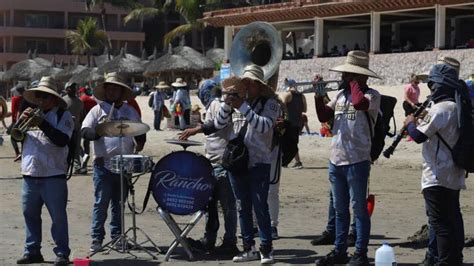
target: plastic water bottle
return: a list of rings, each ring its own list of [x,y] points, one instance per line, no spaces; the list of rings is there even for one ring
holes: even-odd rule
[[[375,261],[375,265],[378,266],[393,266],[397,265],[396,263],[395,254],[393,248],[387,243],[383,243],[381,247],[376,250]]]

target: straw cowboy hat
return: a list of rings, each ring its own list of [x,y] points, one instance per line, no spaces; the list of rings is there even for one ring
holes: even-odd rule
[[[154,87],[155,88],[159,90],[167,89],[171,87],[165,83],[167,82],[161,81],[160,80],[159,84]]]
[[[245,67],[243,73],[241,77],[241,80],[249,79],[255,81],[260,85],[260,89],[264,90],[260,93],[263,95],[269,94],[267,96],[273,95],[274,94],[274,90],[269,86],[268,86],[264,80],[264,73],[263,69],[259,66],[254,64],[252,64]]]
[[[460,69],[460,63],[457,59],[450,57],[445,56],[441,56],[437,61],[437,64],[446,64],[454,68],[459,75]]]
[[[376,73],[369,69],[369,57],[366,52],[355,50],[357,51],[350,51],[347,55],[345,63],[341,65],[328,69],[331,71],[338,72],[342,72],[353,73],[367,76],[379,79],[381,79]]]
[[[48,76],[43,76],[45,77],[42,77],[37,86],[38,87],[31,88],[27,90],[23,93],[23,96],[26,100],[27,101],[36,105],[38,105],[42,99],[36,97],[35,92],[44,92],[52,95],[59,99],[59,106],[60,108],[64,108],[68,107],[66,102],[61,96],[58,92],[59,91],[59,87],[58,87],[56,82],[52,77]]]
[[[233,76],[226,79],[222,82],[222,93],[225,94],[238,94],[240,98],[241,97],[245,97],[245,91],[241,89],[243,88],[238,88],[237,85],[241,80],[240,78],[236,76]]]
[[[172,87],[179,88],[186,87],[187,85],[187,83],[181,78],[177,78],[175,82],[171,84]]]
[[[105,85],[108,84],[113,84],[118,85],[122,87],[122,101],[127,101],[132,99],[136,97],[133,91],[126,83],[126,82],[122,76],[115,72],[113,72],[105,75],[105,81],[94,89],[94,95],[98,100],[105,101]]]

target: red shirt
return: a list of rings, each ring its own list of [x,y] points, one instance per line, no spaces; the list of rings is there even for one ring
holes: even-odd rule
[[[81,96],[80,99],[83,102],[84,106],[84,110],[86,114],[94,107],[97,103],[92,97],[85,94]]]
[[[19,114],[20,104],[22,100],[22,96],[12,96],[11,101],[11,107],[12,117],[12,121],[14,124],[17,120]]]
[[[128,101],[126,102],[135,109],[139,115],[140,119],[141,117],[141,111],[139,106],[135,99],[134,98]]]

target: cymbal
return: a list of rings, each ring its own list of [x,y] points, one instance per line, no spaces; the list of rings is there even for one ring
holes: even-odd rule
[[[146,124],[140,122],[134,121],[121,120],[119,121],[113,121],[105,122],[100,124],[96,127],[96,131],[99,136],[113,137],[126,136],[136,136],[144,134],[150,130],[150,127]]]
[[[185,149],[190,146],[201,146],[204,144],[201,142],[189,140],[170,139],[165,139],[165,143],[166,142],[170,144],[173,144],[180,145]]]

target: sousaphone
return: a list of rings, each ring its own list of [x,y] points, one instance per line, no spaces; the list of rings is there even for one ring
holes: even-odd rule
[[[253,22],[239,30],[232,43],[232,47],[230,53],[230,63],[232,72],[237,76],[242,76],[245,67],[251,64],[259,65],[263,69],[265,82],[276,75],[282,58],[283,49],[281,37],[277,30],[271,24],[264,22]]]

